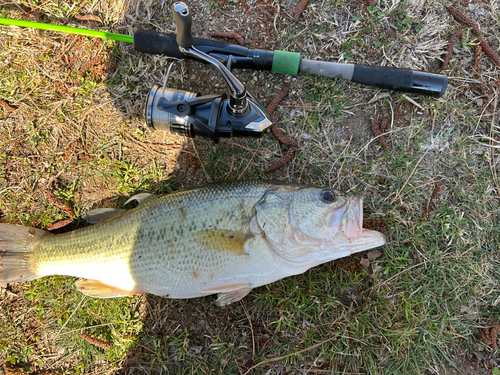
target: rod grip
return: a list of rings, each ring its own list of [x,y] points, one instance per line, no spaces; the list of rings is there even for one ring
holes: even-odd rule
[[[134,48],[136,51],[151,54],[158,54],[181,59],[186,57],[180,52],[178,43],[177,42],[175,34],[170,34],[147,30],[137,30],[134,34]],[[223,49],[229,46],[233,46],[229,43],[200,38],[193,38],[193,46],[200,48],[199,46],[210,53],[213,50]]]
[[[365,85],[375,86],[381,88],[404,92],[428,95],[437,97],[441,97],[444,93],[447,87],[448,80],[446,76],[430,73],[422,72],[418,72],[408,69],[404,69],[388,67],[360,65],[356,64],[354,68],[353,76],[351,81]]]

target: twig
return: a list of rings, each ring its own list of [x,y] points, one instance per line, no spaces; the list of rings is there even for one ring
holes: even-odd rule
[[[482,50],[483,50],[481,45],[479,44],[478,43],[475,47],[474,53],[475,57],[475,62],[476,72],[479,80],[480,79],[482,81],[481,77],[482,71],[481,62]]]
[[[401,271],[389,278],[383,281],[376,285],[379,288],[393,280],[404,273],[405,273],[411,270],[420,266],[425,265],[431,261],[427,259],[422,261],[421,262],[408,267],[402,269],[402,271]]]
[[[73,222],[74,220],[73,218],[69,218],[57,222],[50,225],[46,228],[47,231],[51,231],[62,228],[69,224]]]
[[[72,41],[64,50],[58,57],[55,61],[54,59],[54,63],[58,62],[61,58],[76,42],[79,38],[79,36],[75,36]]]
[[[483,37],[480,37],[478,40],[485,54],[489,56],[492,61],[498,66],[500,67],[500,60],[499,56],[495,52],[489,45]]]
[[[326,150],[317,142],[315,142],[316,146],[329,158],[333,161],[333,163],[340,166],[339,167],[339,175],[342,168],[344,164],[344,161],[339,165],[339,159],[344,153],[345,155],[345,148],[344,150],[336,160],[327,150]],[[378,190],[377,188],[369,184],[360,178],[354,173],[347,169],[344,171],[346,172],[352,177],[362,184],[369,190],[373,192],[377,192]],[[349,144],[351,142],[352,138],[349,140]],[[345,160],[346,158],[343,159]]]
[[[279,105],[280,108],[324,108],[331,107],[330,103],[325,105]],[[389,96],[390,94],[386,95]]]
[[[456,42],[461,39],[463,35],[463,31],[459,31],[454,34],[453,35],[448,42],[448,43],[445,54],[444,54],[442,59],[443,59],[441,67],[441,71],[447,68],[451,54],[453,50],[453,48]]]
[[[244,169],[240,174],[238,177],[238,179],[240,179],[246,171],[250,165],[251,161],[252,162],[260,147],[262,142],[262,138],[261,138],[257,147],[253,152],[252,156],[248,162]]]
[[[446,7],[456,20],[461,22],[468,26],[472,29],[473,33],[477,35],[479,43],[484,51],[496,65],[500,67],[500,59],[499,57],[482,36],[482,34],[477,23],[470,18],[464,13],[459,10],[452,5]]]
[[[145,146],[158,146],[168,148],[180,148],[184,145],[177,143],[169,143],[149,142],[145,142],[138,139],[132,136],[128,136],[128,137],[131,141],[139,143]]]
[[[54,194],[51,190],[47,189],[45,191],[47,195],[47,199],[48,199],[50,203],[56,206],[71,217],[49,225],[46,229],[49,231],[55,230],[63,227],[73,222],[75,214],[73,209],[59,200]]]
[[[245,46],[245,40],[243,36],[238,33],[234,32],[212,32],[209,34],[213,37],[220,38],[225,38],[235,40],[242,46]]]
[[[413,99],[410,97],[404,94],[402,94],[403,97],[414,105],[422,110],[424,110],[424,108]]]
[[[272,114],[276,109],[279,104],[286,96],[287,95],[290,88],[290,83],[285,83],[280,91],[272,101],[268,104],[266,108],[269,113]]]
[[[193,148],[195,152],[196,156],[200,162],[200,165],[204,173],[206,178],[209,183],[212,182],[210,176],[207,172],[197,150],[196,146],[193,140],[193,138],[189,138],[191,142]]]
[[[464,13],[462,12],[452,5],[448,5],[447,8],[452,15],[455,19],[456,20],[461,22],[470,27],[476,35],[481,35],[481,32],[477,23],[470,18]]]
[[[67,213],[68,215],[73,216],[74,212],[72,208],[63,203],[57,198],[55,196],[53,192],[48,189],[45,190],[49,202],[56,206]]]
[[[152,147],[151,148],[152,145],[157,146],[169,146],[165,148],[169,151],[174,152],[178,150],[180,145],[176,144],[167,144],[155,143],[143,142],[127,134],[126,133],[126,138],[135,143],[148,152],[151,151],[160,155],[170,157],[171,155],[165,152],[160,151],[156,150]],[[173,146],[177,147],[174,149],[172,149],[172,145]],[[181,151],[181,152],[185,152],[189,153],[189,152],[182,150]]]
[[[353,138],[353,134],[351,132],[350,137],[348,142],[342,151],[337,157],[334,163],[334,164],[338,164],[338,163],[341,157],[342,158],[342,162],[341,162],[337,172],[337,181],[340,181],[340,176],[344,167],[345,161],[346,163],[347,158],[343,156],[347,155],[347,152],[351,144]],[[332,149],[332,155],[333,153],[333,147]]]
[[[284,144],[290,147],[285,155],[266,169],[265,172],[269,174],[275,171],[283,166],[292,159],[293,155],[297,148],[298,144],[294,139],[287,138],[279,128],[276,119],[272,115],[275,110],[279,104],[286,96],[290,87],[290,83],[285,83],[281,90],[271,102],[270,102],[266,108],[269,113],[272,117],[273,124],[271,128],[272,131],[280,143]]]
[[[282,167],[291,160],[296,149],[295,147],[290,147],[285,155],[277,161],[272,164],[265,171],[265,173],[271,173]]]
[[[41,20],[37,11],[32,1],[33,0],[29,0],[30,5],[34,15],[37,22],[41,22]]]
[[[121,369],[121,373],[126,374],[129,367],[136,361],[140,358],[141,354],[140,350],[136,348],[134,348],[128,352],[125,358],[125,360],[123,364]]]
[[[307,5],[309,0],[301,0],[300,2],[295,9],[294,17],[294,21],[297,22],[298,22],[302,13]]]
[[[87,334],[81,333],[80,332],[79,336],[86,341],[94,345],[102,348],[106,350],[108,350],[112,347],[111,346],[110,342],[95,338]]]
[[[54,342],[56,342],[56,340],[59,336],[67,324],[71,319],[76,312],[81,306],[85,299],[88,297],[87,294],[83,294],[83,295],[79,303],[75,308],[59,330],[58,332],[53,339]]]
[[[102,23],[102,21],[100,17],[95,15],[89,14],[83,16],[76,14],[74,16],[77,20],[84,21],[96,21]]]
[[[383,149],[386,150],[388,147],[388,145],[384,135],[383,134],[377,118],[375,117],[374,116],[372,123],[372,130],[374,135],[375,135]],[[384,125],[387,126],[387,118],[384,117],[383,122]]]
[[[88,69],[92,67],[99,62],[103,57],[103,55],[99,53],[95,56],[95,57],[85,63],[80,69],[78,73],[78,76],[82,76]]]

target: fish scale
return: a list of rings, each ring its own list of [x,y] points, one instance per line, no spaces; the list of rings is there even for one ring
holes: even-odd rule
[[[101,223],[64,234],[54,235],[38,230],[0,224],[0,252],[4,248],[7,270],[0,269],[0,281],[19,281],[55,274],[85,278],[77,283],[77,289],[94,297],[111,297],[145,292],[172,298],[189,298],[219,293],[218,304],[226,304],[240,299],[255,287],[269,283],[284,277],[300,273],[317,264],[383,244],[385,240],[380,233],[356,227],[359,238],[344,238],[345,227],[359,226],[363,217],[347,221],[347,217],[355,217],[360,210],[361,198],[336,197],[334,201],[324,199],[323,194],[334,194],[329,190],[301,185],[281,184],[265,181],[251,181],[216,184],[148,200],[137,207]],[[28,233],[24,247],[16,242]]]

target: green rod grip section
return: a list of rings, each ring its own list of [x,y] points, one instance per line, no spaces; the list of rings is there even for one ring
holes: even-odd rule
[[[272,64],[272,73],[281,73],[291,75],[297,75],[299,70],[300,62],[301,57],[299,53],[283,51],[279,50],[274,50],[274,56]]]
[[[105,39],[109,39],[131,43],[133,43],[133,36],[123,35],[91,30],[72,27],[42,23],[10,19],[6,18],[0,18],[0,24],[8,25],[12,25],[22,27],[34,28],[38,29],[45,30],[68,33],[100,38]]]

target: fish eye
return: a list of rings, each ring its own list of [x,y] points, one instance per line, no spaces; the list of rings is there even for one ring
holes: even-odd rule
[[[330,204],[336,201],[336,196],[332,189],[325,189],[323,190],[322,190],[320,194],[321,198],[325,203]]]

